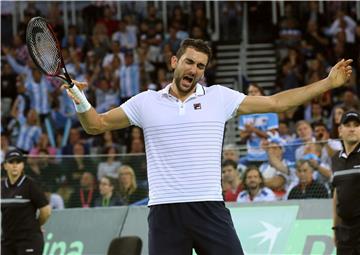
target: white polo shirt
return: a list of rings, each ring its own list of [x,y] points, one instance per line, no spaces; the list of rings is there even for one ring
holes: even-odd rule
[[[236,111],[246,95],[222,86],[216,85],[207,88],[197,84],[195,93],[182,102],[169,93],[170,84],[161,91],[147,91],[136,95],[120,106],[124,110],[132,125],[140,126],[144,132],[146,151],[149,188],[149,205],[203,201],[222,201],[221,174],[221,155],[225,122],[236,114]]]

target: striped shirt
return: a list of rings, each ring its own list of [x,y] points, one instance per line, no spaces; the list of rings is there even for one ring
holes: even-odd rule
[[[50,103],[49,94],[52,90],[50,83],[46,80],[47,79],[43,76],[40,82],[41,83],[37,83],[32,79],[27,81],[25,84],[27,91],[28,96],[29,94],[31,104],[31,108],[35,109],[38,114],[45,114],[49,113],[51,109],[50,107]]]
[[[37,143],[38,142],[42,132],[40,127],[35,125],[31,126],[27,124],[25,124],[21,126],[19,134],[16,145],[16,147],[25,151],[29,152]]]
[[[217,85],[206,88],[197,83],[196,92],[182,102],[169,93],[170,85],[160,91],[146,91],[133,97],[121,106],[132,124],[141,127],[144,132],[147,160],[149,188],[149,205],[202,201],[222,201],[221,176],[221,154],[225,122],[236,114],[237,109],[245,97],[242,93]]]
[[[122,98],[130,97],[135,95],[139,93],[140,91],[140,74],[139,67],[137,64],[133,64],[129,66],[127,66],[123,65],[120,69],[120,93]]]

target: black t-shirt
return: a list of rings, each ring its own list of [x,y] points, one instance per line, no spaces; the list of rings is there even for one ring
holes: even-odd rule
[[[1,192],[2,232],[1,241],[14,240],[19,240],[24,239],[34,233],[41,233],[40,225],[36,217],[36,210],[47,205],[48,201],[44,193],[36,182],[23,174],[12,186],[7,178],[1,182]]]
[[[300,185],[300,184],[296,186],[291,190],[289,194],[288,199],[308,199],[323,198],[327,198],[329,197],[328,192],[326,188],[323,184],[319,183],[316,181],[312,181],[311,184],[307,185],[303,191]]]
[[[360,221],[360,144],[348,155],[343,151],[341,151],[337,154],[333,156],[332,160],[333,178],[333,187],[336,188],[338,202],[337,203],[337,213],[344,221],[351,222],[356,222]]]

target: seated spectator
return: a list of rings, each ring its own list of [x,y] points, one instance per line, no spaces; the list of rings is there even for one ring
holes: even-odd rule
[[[50,145],[48,135],[43,133],[40,137],[38,142],[35,147],[32,148],[29,153],[30,156],[34,156],[39,155],[40,151],[42,150],[46,150],[48,153],[48,155],[55,156],[56,154],[56,148]]]
[[[254,164],[258,165],[267,160],[267,156],[265,151],[261,147],[262,141],[270,137],[277,136],[278,134],[278,118],[277,114],[273,113],[262,113],[260,114],[255,114],[241,115],[239,121],[240,136],[243,141],[246,141],[247,149],[247,156],[240,158],[240,163],[245,165]],[[256,84],[251,84],[248,89],[248,96],[259,96],[264,95],[262,88]]]
[[[308,122],[304,120],[301,120],[297,122],[295,127],[298,138],[287,144],[285,155],[284,157],[288,160],[292,162],[297,162],[295,161],[301,159],[304,154],[304,146],[308,143],[310,143],[315,142],[315,138],[313,136],[313,131],[311,126]]]
[[[326,125],[322,122],[316,122],[313,124],[313,128],[316,141],[321,147],[321,161],[325,163],[330,166],[331,166],[331,159],[334,154],[338,151],[342,149],[342,145],[340,141],[339,140],[335,140],[330,138],[330,134]]]
[[[264,180],[262,175],[259,169],[255,166],[249,166],[244,173],[242,178],[244,185],[245,190],[239,193],[238,197],[237,198],[237,202],[250,202],[271,201],[275,201],[276,197],[272,190],[266,187],[264,187]]]
[[[100,195],[96,198],[94,207],[103,207],[116,206],[120,206],[124,204],[122,200],[118,197],[115,195],[114,190],[115,183],[116,183],[114,179],[108,176],[104,176],[100,179],[99,184],[99,191]]]
[[[320,144],[314,143],[312,143],[305,146],[304,155],[301,159],[306,160],[308,160],[314,171],[313,178],[318,181],[318,182],[324,184],[328,189],[329,187],[329,182],[332,175],[331,168],[329,164],[323,161],[322,160],[322,148]]]
[[[122,163],[116,159],[116,154],[118,154],[118,152],[116,148],[111,146],[105,148],[104,153],[108,155],[105,162],[103,162],[99,163],[97,171],[97,178],[99,182],[102,177],[106,176],[117,179],[118,178],[118,174],[117,170],[121,165]]]
[[[58,194],[56,193],[52,193],[48,187],[47,186],[43,186],[43,190],[47,198],[52,209],[64,209],[64,201],[62,197]]]
[[[287,143],[292,142],[294,140],[295,140],[296,135],[292,132],[290,130],[288,123],[285,121],[280,121],[279,124],[279,137]]]
[[[73,150],[73,157],[69,158],[67,162],[67,167],[70,171],[69,182],[72,185],[77,183],[80,179],[84,172],[91,172],[94,176],[96,173],[96,168],[91,161],[92,159],[88,157],[85,157],[85,145],[79,142],[74,145]]]
[[[59,183],[59,177],[60,173],[57,167],[53,162],[52,158],[46,149],[42,149],[37,153],[39,154],[28,157],[28,164],[25,168],[25,173],[41,184],[46,186],[51,191],[56,191],[58,187]]]
[[[136,180],[136,176],[134,171],[131,167],[127,165],[123,165],[118,169],[119,177],[118,179],[119,183],[119,192],[120,196],[126,205],[127,204],[131,204],[147,197],[147,190],[139,188],[138,188]]]
[[[284,142],[279,138],[273,138],[268,140],[268,145],[264,148],[267,152],[268,157],[268,161],[260,165],[259,169],[264,179],[264,185],[272,190],[275,194],[280,201],[285,194],[286,186],[291,177],[295,172],[291,166],[294,164],[283,158],[284,148]]]
[[[225,190],[223,186],[224,194],[224,200],[227,202],[232,201],[236,201],[237,198],[239,193],[243,190],[243,185],[240,177],[239,172],[237,169],[237,165],[236,161],[230,160],[224,160],[222,164],[222,179],[226,185],[227,186]]]
[[[288,199],[300,199],[323,198],[329,198],[328,192],[326,188],[323,184],[318,183],[317,181],[313,179],[313,173],[314,169],[313,168],[308,160],[298,160],[297,163],[297,175],[299,179],[299,184],[292,188],[289,194]]]
[[[236,162],[237,162],[237,169],[240,173],[244,171],[246,168],[246,166],[244,165],[239,163],[239,148],[234,144],[228,144],[223,146],[222,159],[223,161],[228,160],[232,160]]]
[[[341,118],[345,110],[342,106],[337,105],[335,106],[334,106],[332,110],[330,122],[329,123],[330,137],[334,139],[338,139],[339,137],[338,128],[340,124]]]
[[[96,188],[94,175],[92,173],[88,172],[84,172],[81,176],[78,188],[75,188],[75,190],[71,195],[70,199],[69,200],[69,207],[72,208],[78,207],[85,208],[94,207],[95,200],[98,195]]]

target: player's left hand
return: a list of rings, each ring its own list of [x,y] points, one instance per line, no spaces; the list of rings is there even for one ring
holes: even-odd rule
[[[328,78],[330,82],[332,88],[336,88],[345,84],[350,78],[352,73],[352,68],[350,64],[354,61],[351,59],[347,59],[349,60],[342,59],[342,60],[338,62],[335,66],[333,66],[329,73]]]

